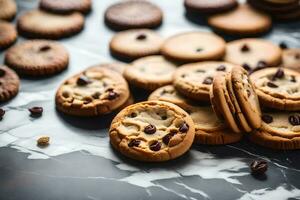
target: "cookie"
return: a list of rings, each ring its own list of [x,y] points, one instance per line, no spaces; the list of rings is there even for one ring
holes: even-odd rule
[[[111,28],[117,30],[123,30],[137,28],[155,28],[159,26],[162,22],[163,18],[163,14],[161,9],[157,6],[147,1],[130,0],[128,1],[123,1],[112,5],[106,9],[104,19],[105,17],[105,23]]]
[[[17,39],[17,32],[15,28],[12,24],[2,21],[0,21],[0,50],[8,47],[14,43]]]
[[[124,72],[124,76],[128,82],[134,86],[148,90],[154,90],[162,86],[172,83],[173,78],[173,74],[176,69],[176,65],[172,62],[167,60],[162,56],[150,56],[141,58],[134,61],[131,65],[126,68]]]
[[[255,38],[248,38],[244,39],[237,40],[227,43],[226,50],[226,54],[224,57],[225,61],[243,66],[246,70],[250,72],[258,70],[267,67],[277,66],[281,63],[282,55],[282,51],[277,45],[270,42],[266,40]]]
[[[90,12],[91,8],[91,4],[92,4],[91,0],[74,0],[76,1],[68,0],[41,0],[39,5],[41,9],[46,10],[46,11],[61,14],[65,14],[73,12],[80,12],[84,14]]]
[[[15,17],[17,10],[17,6],[15,1],[13,0],[0,0],[0,20],[6,20],[10,21],[11,20]]]
[[[265,112],[262,116],[263,124],[262,122],[262,127],[258,130],[249,135],[250,140],[257,144],[274,149],[291,150],[300,148],[300,112],[277,112]]]
[[[273,14],[273,18],[279,21],[288,21],[286,22],[294,21],[298,21],[300,18],[300,5],[297,6],[297,7],[288,13],[281,13],[274,15]]]
[[[254,83],[260,102],[263,106],[281,110],[296,111],[300,110],[300,73],[286,68],[268,68],[255,72],[251,76],[252,82]]]
[[[300,49],[294,48],[290,49],[287,49],[283,50],[282,61],[281,67],[287,68],[300,72]]]
[[[181,108],[171,103],[160,101],[147,101],[139,103],[130,106],[121,111],[114,119],[111,124],[109,132],[110,139],[112,146],[124,155],[133,159],[149,162],[160,162],[174,159],[182,155],[189,150],[193,142],[195,131],[194,124],[190,116]]]
[[[20,74],[24,75],[35,76],[39,76],[52,75],[60,72],[67,68],[69,61],[69,56],[68,52],[65,47],[58,43],[53,41],[47,40],[28,40],[12,47],[6,52],[5,57],[5,63],[10,67]]]
[[[163,42],[163,40],[161,36],[155,32],[151,30],[147,29],[132,29],[134,30],[129,30],[120,32],[115,35],[110,42],[110,51],[112,55],[118,58],[122,59],[131,60],[146,56],[158,54],[160,53],[160,49]]]
[[[215,145],[228,144],[240,141],[242,137],[242,134],[238,134],[231,131],[222,120],[218,119],[216,115],[209,104],[207,105],[201,105],[186,98],[176,91],[172,85],[167,85],[156,90],[149,96],[148,100],[155,100],[164,101],[168,102],[173,103],[184,109],[185,111],[189,113],[195,125],[195,136],[194,143],[199,144]]]
[[[225,53],[225,41],[220,37],[216,35],[211,33],[199,32],[188,32],[186,33],[178,34],[171,37],[166,40],[162,46],[161,53],[168,58],[180,62],[193,62],[209,60],[217,60],[223,57]]]
[[[220,31],[228,34],[247,35],[255,35],[260,34],[266,32],[271,28],[272,22],[271,17],[253,8],[247,4],[240,4],[237,8],[227,12],[213,15],[208,18],[208,24],[218,31]]]
[[[298,2],[298,0],[264,0],[271,3],[275,3],[283,5],[283,4],[287,4],[295,2]]]
[[[123,75],[124,72],[126,67],[130,65],[120,62],[112,62],[110,63],[104,63],[90,67],[90,68],[94,68],[94,67],[96,68],[101,67],[109,69],[119,73]]]
[[[229,63],[223,62],[209,61],[201,62],[189,64],[184,65],[178,68],[174,74],[174,79],[173,84],[178,91],[185,96],[191,99],[203,101],[209,101],[209,91],[214,78],[215,74],[221,71],[222,72],[230,71],[234,65]]]
[[[4,102],[9,100],[16,96],[19,90],[20,81],[18,75],[12,70],[5,66],[0,66],[0,102]]]
[[[84,26],[84,19],[83,15],[79,13],[75,13],[64,15],[54,14],[39,10],[33,10],[27,12],[20,17],[17,22],[18,29],[20,34],[26,37],[33,38],[57,39],[58,39],[74,35],[82,30]]]
[[[274,3],[263,0],[247,0],[248,3],[252,6],[256,8],[264,11],[274,15],[282,13],[286,14],[291,11],[293,11],[297,6],[298,8],[299,3],[298,1],[290,2],[292,3],[282,4]]]
[[[129,89],[127,83],[123,77],[117,72],[101,67],[93,67],[86,70],[78,74],[73,76],[68,79],[61,85],[57,91],[56,96],[56,106],[58,110],[66,114],[77,116],[88,117],[97,116],[109,113],[119,108],[124,105],[129,98]]]
[[[235,0],[217,0],[219,1],[204,0],[198,1],[200,0],[185,0],[184,3],[184,5],[187,11],[190,12],[201,14],[208,14],[217,13],[221,12],[228,11],[234,8],[238,5],[238,2]]]

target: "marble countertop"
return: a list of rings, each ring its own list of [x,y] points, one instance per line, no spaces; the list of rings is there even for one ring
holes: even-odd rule
[[[43,79],[30,79],[22,78],[21,83],[21,89],[17,97],[8,103],[1,105],[7,112],[0,125],[0,199],[11,200],[19,199],[26,200],[48,200],[69,199],[73,200],[140,199],[188,199],[192,200],[201,199],[220,199],[224,200],[241,199],[300,199],[300,151],[275,151],[257,146],[245,140],[236,144],[216,147],[208,146],[193,146],[190,152],[178,159],[170,162],[155,164],[146,164],[127,159],[120,155],[111,148],[108,137],[108,128],[113,115],[90,119],[80,119],[63,115],[55,110],[54,99],[55,92],[60,83],[67,77],[84,69],[88,66],[113,60],[109,53],[108,44],[114,32],[107,29],[103,22],[103,14],[107,6],[115,2],[115,0],[94,0],[92,13],[86,17],[85,30],[76,36],[59,41],[69,50],[71,58],[69,68],[59,75]],[[165,37],[184,31],[194,30],[211,31],[207,25],[202,21],[185,16],[182,0],[152,0],[164,10],[164,24],[157,30]],[[300,47],[300,23],[290,23],[288,24],[275,24],[273,30],[264,37],[277,43],[284,41],[291,47]],[[253,159],[265,159],[269,161],[269,168],[265,176],[258,179],[253,177],[249,172],[249,165]],[[34,0],[18,0],[19,14],[36,7],[38,2]],[[33,106],[41,106],[45,109],[42,118],[30,118],[27,108]],[[36,139],[47,134],[51,139],[51,144],[46,148],[40,148],[36,146]],[[139,94],[136,99],[145,99],[147,94]],[[4,52],[0,52],[0,62],[3,63],[3,56]],[[24,40],[20,37],[18,42]],[[234,38],[225,38],[229,40]]]

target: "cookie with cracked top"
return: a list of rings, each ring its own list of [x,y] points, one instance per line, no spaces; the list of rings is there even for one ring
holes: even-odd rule
[[[0,20],[4,20],[11,21],[15,16],[17,12],[17,6],[15,0],[0,0]]]
[[[126,156],[138,160],[148,162],[160,162],[174,159],[182,155],[188,151],[193,143],[195,131],[194,123],[188,113],[187,113],[182,109],[174,104],[161,101],[146,101],[140,103],[134,104],[122,110],[114,119],[111,124],[109,132],[110,140],[112,146]]]
[[[238,2],[235,0],[217,0],[219,1],[204,0],[198,1],[200,0],[185,0],[184,3],[184,5],[187,11],[189,12],[201,14],[210,14],[217,13],[221,12],[228,11],[234,8],[238,5]]]
[[[56,96],[56,106],[58,110],[66,114],[72,115],[76,116],[87,117],[97,116],[109,113],[122,107],[128,100],[130,95],[129,90],[127,83],[120,73],[111,70],[106,68],[100,67],[92,67],[84,71],[69,78],[61,85],[57,91]]]
[[[60,72],[67,68],[69,61],[69,56],[68,52],[65,47],[58,43],[53,41],[47,40],[28,40],[18,44],[12,47],[6,52],[5,57],[5,64],[12,68],[18,73],[23,75],[36,76],[43,76],[52,75]]]
[[[268,68],[255,72],[250,76],[253,82],[261,104],[266,107],[268,107],[280,110],[296,111],[300,110],[300,73],[286,68]]]
[[[90,12],[92,5],[92,4],[91,0],[41,0],[39,5],[41,9],[46,10],[46,11],[55,13],[64,14],[75,12],[80,12],[84,14],[86,14]]]
[[[11,24],[0,20],[0,50],[4,49],[8,47],[14,43],[17,39],[17,32],[14,26],[14,25]]]
[[[4,102],[9,100],[16,96],[19,90],[20,81],[18,76],[14,71],[9,68],[5,66],[0,66],[0,102]]]

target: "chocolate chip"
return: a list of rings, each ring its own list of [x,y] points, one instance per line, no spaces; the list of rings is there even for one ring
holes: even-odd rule
[[[176,129],[171,129],[169,134],[173,136],[178,132]]]
[[[241,48],[242,53],[243,52],[247,52],[251,50],[250,49],[248,45],[246,44],[244,44]]]
[[[259,70],[267,67],[267,63],[264,61],[259,61],[257,64],[257,70]]]
[[[41,116],[43,112],[43,108],[41,107],[32,107],[28,109],[31,114],[31,116],[38,117],[36,116]]]
[[[184,74],[182,74],[181,77],[184,78],[187,76]]]
[[[94,92],[96,93],[92,94],[92,97],[95,99],[99,99],[99,98],[101,94],[100,92]]]
[[[107,99],[108,97],[109,100],[113,100],[117,98],[118,96],[118,94],[117,93],[113,91],[109,91]]]
[[[148,37],[144,34],[143,33],[139,34],[136,38],[138,40],[144,40]]]
[[[0,120],[2,120],[2,119],[5,114],[5,110],[1,108],[0,109]]]
[[[216,70],[219,71],[225,71],[226,70],[226,66],[224,65],[220,65],[219,68],[218,66]]]
[[[6,71],[0,68],[0,77],[3,77],[5,75]]]
[[[252,162],[250,166],[251,170],[251,173],[254,175],[260,175],[264,174],[267,170],[268,169],[268,165],[266,161],[264,160],[256,160]]]
[[[203,84],[209,85],[212,84],[213,80],[213,78],[211,77],[206,77],[203,82]]]
[[[157,141],[155,141],[150,145],[150,149],[153,151],[159,151],[161,148],[161,143]]]
[[[131,118],[134,118],[138,115],[134,112],[132,112],[130,115]]]
[[[251,67],[246,63],[245,62],[242,66],[245,70],[250,71],[251,69]]]
[[[188,124],[184,123],[180,126],[179,130],[180,132],[185,133],[189,130],[189,128]]]
[[[246,90],[248,98],[249,97],[251,96],[251,91],[250,90]]]
[[[285,42],[281,42],[279,45],[280,48],[283,49],[288,49],[288,47],[286,43]]]
[[[139,140],[133,139],[128,143],[128,147],[138,147],[141,141]]]
[[[154,134],[156,131],[156,127],[154,125],[150,124],[148,125],[144,128],[144,132],[147,134]]]
[[[206,70],[198,69],[195,71],[198,73],[204,73],[205,71]]]
[[[166,117],[168,116],[165,115],[161,116],[162,121],[163,120],[166,120],[168,118]]]
[[[291,75],[291,82],[297,82],[296,79],[297,78],[293,75]]]
[[[162,139],[163,143],[167,145],[168,145],[170,140],[173,136],[172,134],[169,134],[165,135]]]
[[[296,60],[300,59],[300,54],[296,54],[295,57],[295,59],[298,59]]]
[[[81,76],[77,79],[77,82],[76,82],[78,86],[84,86],[90,83],[91,82],[88,77],[87,77],[83,75]]]
[[[197,47],[196,52],[200,52],[203,51],[203,48],[198,48]]]
[[[300,115],[294,114],[296,115],[293,115],[289,116],[289,121],[291,125],[295,126],[300,125]]]
[[[264,122],[268,124],[273,122],[273,117],[269,115],[267,115],[265,114],[261,116],[261,118]]]
[[[276,72],[272,78],[272,80],[276,80],[276,78],[279,78],[280,79],[284,77],[284,72],[280,67]]]
[[[278,88],[278,85],[274,84],[274,83],[269,81],[267,84],[268,87],[274,88]]]
[[[44,52],[49,50],[52,48],[48,45],[43,45],[45,46],[40,47],[39,51]]]

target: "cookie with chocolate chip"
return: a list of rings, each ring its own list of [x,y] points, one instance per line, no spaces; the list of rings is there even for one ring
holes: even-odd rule
[[[36,76],[41,76],[52,75],[60,72],[67,68],[69,61],[69,56],[68,52],[65,47],[58,43],[53,41],[45,40],[29,40],[22,43],[16,45],[12,47],[6,52],[5,57],[5,64],[12,68],[18,73],[23,75]]]
[[[163,40],[161,36],[155,32],[151,30],[147,29],[132,29],[134,30],[129,30],[120,32],[115,35],[110,42],[110,51],[112,55],[123,60],[131,60],[136,59],[142,57],[158,54],[160,53],[160,49],[163,42]]]
[[[240,65],[245,69],[250,72],[262,69],[268,67],[273,67],[277,66],[281,63],[282,55],[282,50],[275,44],[269,41],[262,39],[250,38],[235,40],[231,42],[227,43],[226,50],[226,54],[224,57],[225,61]]]
[[[39,5],[41,9],[46,10],[46,11],[55,13],[64,14],[75,12],[80,12],[84,14],[88,13],[91,9],[91,4],[92,4],[91,0],[48,0],[41,0]]]
[[[260,101],[263,106],[281,110],[296,111],[300,110],[300,73],[286,68],[268,68],[256,72],[250,75],[253,82]]]
[[[288,49],[284,49],[283,52],[282,58],[282,62],[281,66],[285,68],[287,68],[300,72],[300,48],[292,48]]]
[[[66,114],[77,116],[97,116],[109,113],[119,108],[125,104],[129,99],[129,89],[127,83],[120,73],[111,70],[106,68],[100,67],[93,67],[86,70],[69,78],[61,85],[57,91],[56,96],[56,106],[58,110]]]
[[[131,63],[131,65],[125,68],[124,76],[128,82],[134,86],[148,90],[154,90],[162,86],[172,83],[173,77],[173,73],[175,72],[177,65],[174,63],[166,59],[162,56],[156,55],[158,56],[149,56],[138,59]]]
[[[291,150],[296,149],[300,149],[300,113],[296,112],[286,112],[264,112],[262,116],[262,127],[258,130],[254,132],[249,135],[250,140],[257,144],[274,149]]]
[[[185,33],[177,34],[165,40],[162,46],[161,53],[168,58],[182,63],[202,61],[209,60],[217,60],[223,57],[225,53],[225,41],[220,37],[212,33],[200,32],[187,32]]]
[[[5,66],[0,66],[0,102],[4,102],[9,100],[16,96],[19,90],[20,81],[18,76],[14,71],[9,68]]]
[[[110,139],[112,146],[126,156],[137,160],[149,162],[160,162],[174,159],[182,155],[190,149],[194,139],[195,129],[194,124],[189,114],[179,107],[171,103],[160,101],[146,101],[140,103],[134,104],[122,110],[113,120],[109,131]]]
[[[11,20],[15,17],[17,10],[17,6],[15,0],[0,0],[0,20],[6,20],[10,21]]]
[[[168,102],[173,103],[184,109],[191,117],[195,125],[195,136],[194,143],[199,144],[215,145],[228,144],[240,141],[243,135],[239,133],[235,133],[228,128],[224,121],[218,118],[209,104],[205,105],[202,105],[191,100],[186,98],[176,91],[173,85],[167,85],[156,90],[149,96],[148,100],[155,100],[164,101]]]
[[[230,63],[213,61],[207,61],[205,62],[201,62],[189,64],[184,65],[178,68],[174,74],[174,79],[173,84],[178,91],[183,95],[189,98],[196,100],[209,101],[209,91],[213,82],[214,76],[219,72],[226,72],[231,71],[232,67],[236,65]]]
[[[14,26],[14,25],[11,24],[3,21],[0,21],[0,50],[4,49],[8,47],[14,43],[17,39],[17,32]]]

